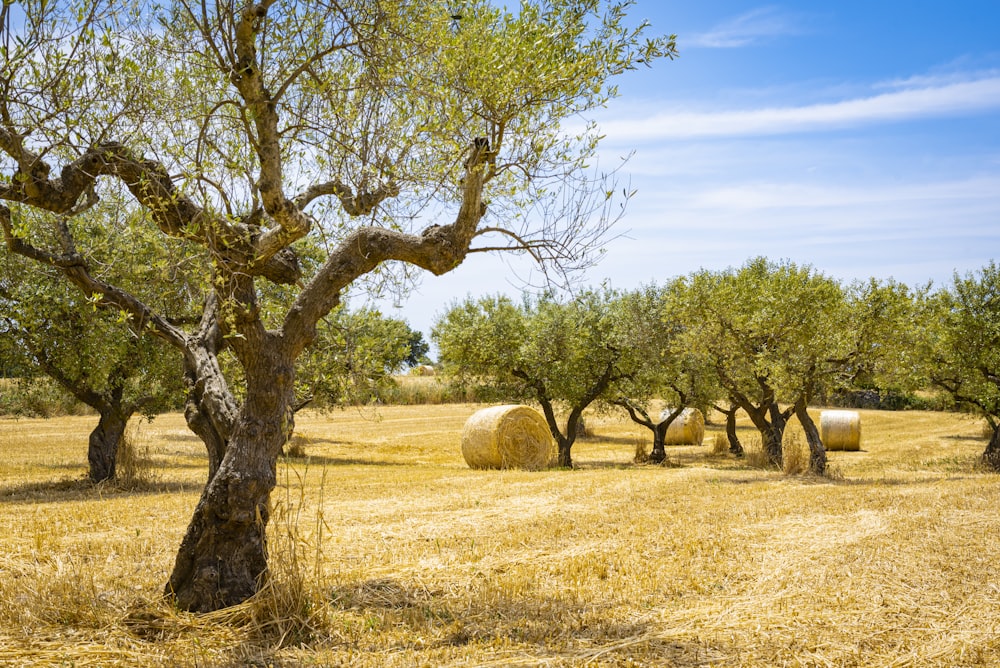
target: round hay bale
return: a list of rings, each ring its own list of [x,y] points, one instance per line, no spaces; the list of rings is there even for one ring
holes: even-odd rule
[[[681,413],[670,425],[664,437],[664,445],[701,445],[704,439],[705,427],[705,421],[703,413],[697,408],[687,407]],[[660,413],[660,422],[665,421],[674,410],[667,408]]]
[[[513,468],[536,470],[547,467],[553,455],[553,440],[544,417],[531,407],[520,405],[503,405],[483,409],[476,412],[466,421],[462,434],[462,454],[468,465],[475,469],[502,469]]]
[[[861,429],[860,415],[857,411],[839,410],[827,410],[821,412],[819,429],[820,433],[820,438],[826,450],[831,451],[860,451]]]

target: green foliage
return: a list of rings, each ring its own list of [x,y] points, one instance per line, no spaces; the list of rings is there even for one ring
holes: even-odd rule
[[[301,399],[310,398],[320,407],[339,405],[370,403],[390,390],[393,384],[392,374],[400,369],[412,354],[413,332],[403,320],[384,317],[378,310],[364,309],[353,311],[341,306],[320,323],[316,341],[300,358],[297,370],[297,394]]]
[[[840,284],[807,266],[800,267],[791,262],[773,263],[764,258],[755,258],[739,269],[719,272],[698,271],[686,280],[684,289],[685,317],[690,326],[684,334],[689,348],[707,354],[707,363],[717,371],[718,378],[728,393],[736,392],[762,400],[768,391],[776,392],[776,398],[792,403],[803,395],[812,396],[818,385],[837,371],[837,362],[846,355],[847,312]]]
[[[979,271],[956,277],[948,288],[926,296],[920,303],[919,321],[919,356],[926,376],[934,386],[948,393],[960,407],[984,416],[995,429],[1000,423],[1000,268],[992,261]]]
[[[122,311],[100,308],[86,299],[64,282],[0,248],[0,272],[5,277],[0,292],[0,327],[18,367],[29,372],[20,384],[23,409],[35,412],[49,412],[65,401],[44,401],[50,408],[41,408],[38,398],[40,389],[46,386],[30,379],[33,375],[46,374],[78,400],[98,410],[112,402],[150,415],[180,406],[182,389],[179,357],[129,319]],[[139,278],[148,278],[148,268],[138,264]]]
[[[707,365],[707,357],[697,348],[691,346],[692,340],[688,334],[693,325],[685,320],[685,282],[681,279],[676,279],[663,286],[649,285],[622,295],[622,319],[629,325],[623,329],[624,345],[635,357],[635,372],[621,379],[616,385],[619,405],[632,407],[644,416],[646,427],[658,423],[658,416],[645,414],[645,407],[652,399],[661,399],[673,407],[697,407],[706,415],[713,402],[723,393],[715,378],[714,370]]]

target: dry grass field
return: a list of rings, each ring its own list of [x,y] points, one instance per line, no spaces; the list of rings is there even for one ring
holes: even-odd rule
[[[594,435],[573,447],[578,469],[537,472],[472,471],[460,458],[460,429],[476,405],[436,405],[299,415],[298,438],[307,456],[280,462],[271,539],[274,576],[270,587],[242,606],[203,617],[176,612],[158,596],[205,476],[205,456],[179,415],[167,415],[141,427],[138,437],[153,478],[130,489],[84,483],[86,438],[94,418],[0,420],[0,665],[51,666],[947,666],[1000,665],[1000,478],[974,469],[985,443],[978,422],[943,414],[863,412],[862,451],[830,453],[834,474],[824,479],[756,469],[704,446],[667,448],[671,466],[634,465],[631,458],[646,433],[616,417],[587,417]],[[707,444],[721,427],[709,425]]]

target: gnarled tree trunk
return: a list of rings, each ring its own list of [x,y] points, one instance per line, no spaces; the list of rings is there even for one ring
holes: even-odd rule
[[[984,465],[995,471],[1000,471],[1000,423],[997,423],[993,428],[991,436],[986,448],[981,457],[981,459]]]
[[[177,555],[175,565],[165,592],[174,597],[178,606],[188,611],[205,612],[236,604],[252,596],[266,580],[268,574],[266,532],[269,515],[269,496],[276,483],[276,463],[282,448],[294,427],[293,407],[294,362],[268,336],[251,357],[242,356],[247,369],[248,395],[234,425],[221,464],[203,492]]]
[[[671,424],[682,414],[684,409],[682,405],[670,413],[667,418],[655,424],[653,431],[654,438],[652,451],[650,455],[650,462],[660,464],[666,460],[665,441],[665,436]]]
[[[98,483],[115,478],[118,450],[124,435],[125,429],[132,412],[120,406],[105,405],[100,408],[100,415],[98,424],[91,433],[89,437],[88,453],[89,477],[92,482]]]
[[[732,404],[728,411],[722,411],[726,416],[725,432],[728,440],[730,453],[737,457],[743,457],[745,453],[743,446],[738,437],[736,426],[736,415],[739,409],[738,405]]]

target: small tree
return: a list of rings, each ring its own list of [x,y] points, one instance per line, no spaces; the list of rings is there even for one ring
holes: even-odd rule
[[[384,317],[379,311],[371,309],[349,310],[343,306],[336,309],[318,324],[316,341],[300,358],[297,369],[297,394],[300,406],[315,400],[322,406],[368,403],[378,398],[381,391],[392,385],[392,374],[404,365],[412,353],[412,332],[405,321]]]
[[[635,357],[623,345],[622,329],[626,322],[621,319],[616,295],[606,291],[586,291],[564,302],[548,296],[516,305],[506,297],[488,297],[455,305],[437,321],[432,331],[445,371],[454,375],[462,383],[475,385],[479,395],[503,401],[534,401],[540,406],[558,449],[559,466],[572,467],[571,449],[577,437],[580,417],[585,409],[598,400],[609,400],[612,388],[626,376],[635,372]],[[555,414],[560,407],[569,412],[564,431]]]
[[[907,393],[926,386],[927,378],[923,372],[917,351],[925,342],[923,329],[920,325],[919,305],[926,299],[931,286],[919,287],[915,289],[894,280],[873,279],[853,282],[846,290],[847,325],[842,328],[845,341],[844,356],[834,361],[838,371],[828,389],[835,392],[841,390],[872,390]]]
[[[89,479],[97,483],[115,478],[117,454],[129,419],[137,412],[151,420],[157,412],[179,406],[184,392],[179,357],[161,342],[145,335],[131,321],[129,313],[98,309],[96,303],[72,288],[53,270],[8,253],[6,246],[0,246],[0,329],[22,368],[45,374],[77,400],[96,410],[100,418],[90,435],[87,454]],[[149,300],[182,315],[187,285],[181,271],[160,272],[159,268],[120,259],[125,252],[136,258],[149,249],[140,229],[123,225],[95,258],[101,262],[101,277],[131,284],[139,292],[145,292]],[[93,232],[96,215],[114,215],[105,207],[97,207],[81,225],[81,237]]]
[[[635,372],[620,379],[613,391],[612,403],[623,408],[634,422],[650,430],[652,434],[652,449],[649,456],[650,462],[661,463],[666,459],[664,440],[668,428],[681,414],[685,407],[706,407],[718,396],[719,389],[711,369],[705,367],[704,358],[695,351],[684,347],[686,323],[682,319],[681,299],[683,284],[676,279],[662,288],[652,285],[623,295],[620,308],[622,321],[628,324],[623,330],[623,344],[636,358]],[[663,399],[671,409],[665,417],[647,412],[647,408],[653,399]]]
[[[704,271],[691,275],[686,288],[687,321],[690,325],[687,345],[702,352],[732,404],[746,412],[760,433],[765,453],[773,465],[780,466],[782,462],[782,441],[786,424],[793,414],[801,421],[810,449],[810,469],[821,474],[825,470],[826,458],[818,431],[806,409],[820,383],[837,371],[837,359],[843,356],[843,333],[846,327],[843,294],[838,283],[807,267],[800,267],[790,262],[772,263],[764,258],[755,258],[739,269],[716,273]],[[782,399],[787,403],[784,409],[778,404]]]

